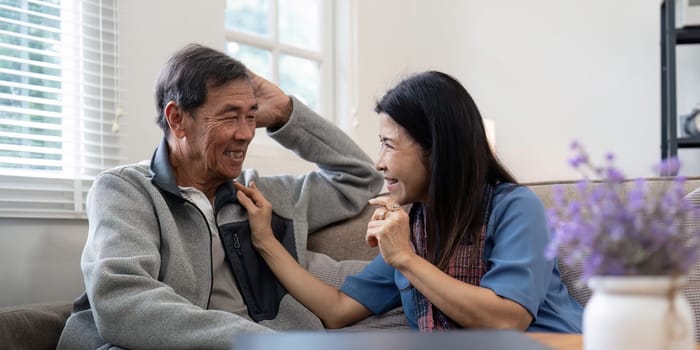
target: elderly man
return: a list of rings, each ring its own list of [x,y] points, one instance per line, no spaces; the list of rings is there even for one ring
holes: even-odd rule
[[[228,349],[235,332],[322,328],[321,322],[286,292],[251,245],[246,210],[238,203],[234,183],[255,184],[273,204],[272,226],[276,236],[286,249],[305,266],[307,233],[358,213],[381,188],[383,179],[373,168],[372,162],[347,135],[271,83],[247,71],[244,65],[222,53],[199,45],[189,45],[174,54],[162,69],[156,90],[157,122],[165,135],[150,160],[105,171],[95,181],[87,200],[89,233],[81,261],[86,290],[76,301],[59,343],[59,349],[101,348]],[[317,164],[320,169],[302,176],[261,176],[254,170],[241,168],[256,127],[265,127],[272,138],[304,159]]]

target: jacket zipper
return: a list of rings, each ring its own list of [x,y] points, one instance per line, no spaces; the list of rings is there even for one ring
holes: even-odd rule
[[[210,255],[209,258],[210,265],[209,263],[210,271],[210,285],[206,305],[205,309],[209,310],[209,306],[213,289],[213,266],[212,235],[211,228],[209,227],[209,223],[205,215],[200,208],[192,202],[185,198],[182,198],[187,202],[195,208],[197,209],[201,216],[204,220],[206,224],[208,234],[209,242],[209,251]],[[214,217],[215,223],[216,221],[216,217]]]
[[[234,249],[235,249],[238,256],[242,256],[241,243],[240,245],[239,237],[237,233],[235,233],[233,234],[234,242]]]

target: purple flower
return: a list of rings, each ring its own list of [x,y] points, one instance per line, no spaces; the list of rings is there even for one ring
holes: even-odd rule
[[[620,182],[624,180],[625,179],[625,175],[616,169],[611,167],[605,169],[606,175],[606,177],[608,181]]]
[[[658,173],[663,176],[669,176],[677,174],[680,168],[680,162],[677,157],[671,157],[662,161],[653,168]]]
[[[554,191],[552,208],[547,211],[548,227],[552,233],[552,238],[545,251],[547,258],[554,258],[561,250],[566,253],[562,261],[569,265],[581,263],[583,267],[582,279],[595,275],[639,275],[686,274],[697,258],[700,241],[700,230],[687,228],[683,224],[686,219],[700,215],[700,210],[684,198],[684,177],[676,176],[665,190],[652,193],[643,179],[638,179],[633,182],[627,181],[625,175],[614,166],[615,157],[611,152],[605,155],[605,166],[597,166],[591,163],[590,158],[580,143],[573,141],[570,149],[576,153],[569,161],[570,165],[582,173],[584,178],[575,185],[576,196],[567,197],[563,187],[557,186]],[[674,157],[658,164],[654,169],[663,174],[676,174],[680,167],[680,162]],[[590,180],[589,176],[596,176],[595,180]]]
[[[578,141],[577,140],[573,140],[570,145],[570,150],[578,150],[580,147],[580,145]]]
[[[580,166],[581,164],[585,164],[587,161],[586,155],[579,155],[574,157],[569,160],[569,164],[574,168],[576,168]]]

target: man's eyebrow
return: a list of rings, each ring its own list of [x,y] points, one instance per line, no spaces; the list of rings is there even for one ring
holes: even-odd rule
[[[220,109],[220,113],[233,112],[239,112],[244,109],[244,107],[240,105],[236,104],[228,104],[224,106]],[[258,103],[254,103],[256,104],[251,105],[249,109],[252,111],[256,111],[260,108],[259,107]]]

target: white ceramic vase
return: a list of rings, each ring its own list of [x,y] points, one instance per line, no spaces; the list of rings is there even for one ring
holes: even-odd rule
[[[594,293],[584,309],[583,322],[583,346],[585,350],[617,350],[621,349],[650,350],[695,350],[694,319],[690,305],[680,291],[686,279],[681,277],[659,276],[594,276],[587,282]]]

